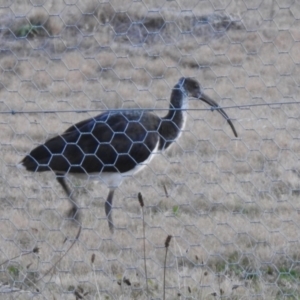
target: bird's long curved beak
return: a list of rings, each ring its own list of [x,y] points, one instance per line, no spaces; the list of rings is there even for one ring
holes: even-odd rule
[[[232,122],[228,116],[222,108],[220,108],[218,104],[208,96],[202,93],[201,94],[198,98],[209,105],[214,109],[218,111],[227,121],[231,128],[236,138],[237,137],[238,137],[236,130]]]

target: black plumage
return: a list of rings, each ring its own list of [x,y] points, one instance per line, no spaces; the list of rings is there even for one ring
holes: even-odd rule
[[[72,218],[79,219],[77,203],[71,196],[71,192],[65,181],[65,177],[69,174],[77,174],[97,177],[108,185],[110,190],[105,205],[106,213],[111,231],[113,230],[111,211],[114,190],[122,181],[122,174],[133,174],[137,172],[152,159],[153,155],[169,148],[172,143],[178,138],[185,124],[186,116],[186,110],[188,106],[188,97],[198,98],[216,109],[228,122],[235,136],[237,136],[236,130],[225,112],[211,99],[202,93],[199,83],[191,78],[181,78],[172,90],[169,111],[165,117],[159,117],[152,112],[127,110],[123,111],[109,111],[71,126],[63,133],[50,139],[43,144],[35,148],[21,161],[20,165],[33,172],[54,171],[57,179],[70,199],[72,206],[69,214]]]
[[[138,164],[146,160],[154,149],[158,141],[157,129],[159,124],[158,120],[150,120],[149,115],[141,113],[133,113],[129,111],[120,112],[107,112],[96,117],[79,123],[70,127],[62,134],[52,138],[36,148],[22,161],[27,170],[40,172],[52,170],[57,173],[84,173],[88,174],[92,173],[113,172],[125,173],[131,170]]]

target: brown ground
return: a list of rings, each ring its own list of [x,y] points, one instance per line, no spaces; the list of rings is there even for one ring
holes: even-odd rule
[[[0,71],[0,170],[0,264],[0,299],[7,299],[93,299],[147,299],[163,299],[164,243],[168,234],[173,235],[168,254],[166,276],[166,299],[300,299],[299,236],[300,217],[299,212],[300,141],[299,104],[286,104],[298,100],[300,65],[300,6],[295,1],[214,1],[113,1],[102,3],[80,0],[60,2],[25,1],[3,2],[0,9],[1,30]],[[69,204],[52,174],[31,174],[14,167],[34,146],[63,131],[71,124],[108,108],[167,108],[171,88],[182,75],[198,78],[206,92],[227,110],[240,136],[235,140],[229,127],[219,114],[210,112],[205,105],[191,100],[191,109],[186,130],[176,145],[167,153],[156,158],[149,167],[133,178],[128,178],[116,192],[114,206],[114,218],[117,228],[114,235],[110,235],[103,207],[108,190],[105,186],[75,179],[71,182],[83,211],[82,230],[79,240],[51,273],[39,280],[67,249],[76,233],[77,229],[64,219]],[[143,242],[142,212],[137,200],[138,191],[142,193],[145,202],[146,250],[149,292],[146,294]],[[284,104],[244,107],[238,106],[279,102]],[[39,253],[26,253],[31,251],[39,246]],[[90,261],[95,253],[95,262]]]

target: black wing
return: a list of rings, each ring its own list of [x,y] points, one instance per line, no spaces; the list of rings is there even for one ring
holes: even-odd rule
[[[21,162],[29,171],[36,171],[40,172],[45,171],[52,170],[59,173],[88,173],[111,172],[126,172],[132,169],[139,163],[144,162],[155,148],[159,139],[159,135],[157,130],[160,120],[152,114],[146,113],[127,113],[105,113],[94,118],[79,122],[68,129],[61,135],[52,138],[31,151]]]

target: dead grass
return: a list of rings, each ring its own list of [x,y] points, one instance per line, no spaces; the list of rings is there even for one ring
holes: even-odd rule
[[[143,218],[136,194],[142,192],[144,201],[145,239],[149,298],[162,298],[165,250],[164,243],[167,236],[173,235],[166,262],[166,299],[243,299],[257,298],[268,299],[296,299],[300,296],[299,243],[299,112],[298,105],[276,105],[243,109],[233,108],[225,110],[233,119],[239,135],[237,140],[232,139],[232,133],[219,114],[208,111],[190,111],[186,131],[169,152],[156,158],[148,168],[133,178],[128,178],[116,192],[113,217],[118,228],[113,236],[109,232],[103,206],[107,192],[106,186],[70,179],[83,212],[82,232],[78,242],[56,268],[42,280],[38,280],[65,253],[77,231],[64,219],[68,206],[65,196],[51,174],[31,174],[17,170],[14,165],[33,147],[73,124],[97,113],[2,114],[0,122],[1,155],[0,160],[0,216],[1,262],[17,257],[1,266],[0,283],[1,299],[32,299],[34,294],[47,299],[96,299],[147,299],[144,271]],[[62,2],[49,1],[37,8],[19,1],[0,9],[2,49],[0,55],[0,111],[112,109],[117,108],[167,108],[171,89],[180,76],[194,76],[199,80],[207,93],[223,106],[297,100],[299,92],[296,40],[300,33],[288,9],[280,9],[276,1],[266,1],[258,10],[246,8],[243,1],[233,1],[227,8],[218,3],[191,1],[148,1],[138,2],[113,0],[109,2],[83,1],[67,6]],[[205,108],[202,104],[191,101],[191,108]],[[39,246],[40,252],[21,255]],[[1,292],[5,289],[18,289],[14,294]],[[298,5],[292,5],[293,14],[299,13]]]

